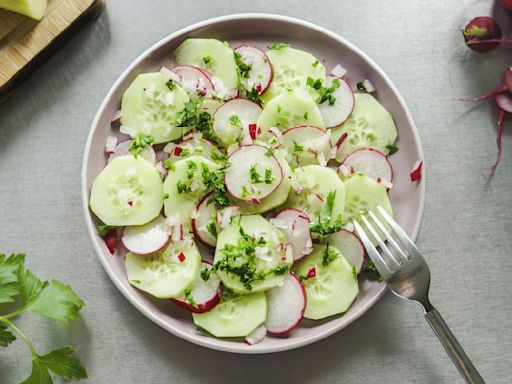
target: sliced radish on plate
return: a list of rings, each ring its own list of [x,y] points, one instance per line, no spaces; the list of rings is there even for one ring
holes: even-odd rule
[[[334,103],[331,105],[327,100],[318,105],[320,111],[325,125],[328,128],[333,128],[338,126],[345,122],[351,116],[355,103],[354,95],[350,85],[345,80],[332,76],[326,76],[326,85],[328,88],[332,87],[336,87],[332,95],[335,99]]]
[[[391,165],[386,156],[381,152],[372,148],[363,148],[353,152],[346,157],[339,168],[339,173],[346,177],[347,171],[351,175],[355,173],[361,172],[378,181],[382,181],[386,184],[392,183],[393,174],[393,170]]]
[[[250,134],[249,127],[255,125],[262,109],[258,104],[246,99],[238,98],[228,101],[216,110],[213,119],[213,129],[216,135],[225,143],[229,145],[235,143],[241,138]]]
[[[258,327],[247,336],[246,336],[244,340],[247,344],[252,345],[258,343],[263,340],[266,336],[267,335],[267,331],[266,327],[262,325],[262,326]]]
[[[111,162],[115,157],[127,155],[131,153],[129,148],[132,141],[128,140],[120,143],[116,146],[113,152],[110,156],[108,161]],[[146,145],[142,150],[140,154],[141,157],[153,164],[157,163],[156,162],[156,154],[152,146]]]
[[[195,218],[193,217],[191,222],[193,231],[196,237],[205,244],[211,247],[215,247],[217,240],[216,235],[220,229],[215,219],[217,213],[214,202],[208,203],[210,198],[214,195],[210,193],[203,198],[197,206]]]
[[[361,270],[364,262],[365,250],[359,238],[353,233],[345,229],[343,229],[338,232],[328,235],[326,238],[322,239],[322,243],[328,243],[338,249],[350,265],[354,267],[358,274]]]
[[[287,242],[292,245],[294,253],[293,259],[298,260],[312,252],[313,248],[311,233],[309,229],[310,219],[308,215],[302,211],[290,208],[282,211],[273,219],[269,221],[284,233],[287,239]]]
[[[258,94],[262,94],[269,86],[272,80],[273,74],[271,62],[265,53],[256,47],[244,45],[235,49],[235,53],[238,53],[242,62],[250,67],[250,69],[247,73],[247,76],[242,76],[241,81],[245,88],[249,90],[255,88]]]
[[[199,68],[187,65],[178,65],[170,70],[179,77],[179,85],[188,93],[190,98],[205,97],[209,97],[216,91],[211,81],[211,76],[206,73],[208,72]]]
[[[169,159],[173,162],[192,156],[198,155],[203,157],[209,160],[214,161],[212,157],[212,152],[220,156],[221,152],[214,144],[207,140],[201,137],[194,137],[183,141],[173,146],[170,152]]]
[[[228,160],[231,165],[226,171],[225,176],[225,182],[228,192],[235,198],[249,202],[256,203],[268,196],[280,185],[283,179],[283,172],[279,163],[273,154],[268,155],[268,148],[261,145],[250,145],[240,147],[229,156]]]
[[[140,226],[126,226],[121,239],[124,246],[131,252],[142,255],[153,253],[158,251],[164,247],[168,243],[170,238],[169,231],[169,227],[166,222],[164,217],[160,216],[147,224]]]
[[[287,160],[292,167],[301,166],[312,164],[319,164],[322,158],[325,160],[329,159],[331,149],[330,136],[331,132],[318,127],[306,125],[286,129],[282,134],[283,147],[286,148],[287,156]]]
[[[170,299],[175,303],[181,307],[195,313],[200,313],[208,311],[214,307],[220,301],[220,280],[212,271],[212,265],[202,260],[201,265],[200,273],[191,289],[185,291],[179,298]]]
[[[268,310],[267,319],[265,325],[269,333],[276,334],[283,334],[287,333],[297,326],[303,317],[306,305],[306,293],[303,285],[297,277],[293,274],[289,274],[284,280],[281,285],[270,289],[266,292],[268,303]]]

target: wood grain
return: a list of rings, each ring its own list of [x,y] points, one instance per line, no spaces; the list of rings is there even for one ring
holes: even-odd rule
[[[13,90],[16,85],[31,72],[57,47],[58,43],[63,41],[82,25],[85,20],[97,15],[103,7],[103,0],[49,0],[45,16],[39,22],[11,12],[0,10],[0,99],[7,93]]]

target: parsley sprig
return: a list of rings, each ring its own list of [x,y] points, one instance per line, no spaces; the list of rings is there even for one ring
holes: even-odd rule
[[[336,100],[333,94],[336,90],[341,85],[338,79],[334,79],[331,86],[329,87],[324,86],[324,83],[322,79],[315,79],[308,77],[305,84],[317,91],[319,95],[318,104],[321,104],[327,101],[329,105],[334,105]]]
[[[143,134],[143,133],[139,131],[136,136],[131,142],[129,147],[129,151],[133,153],[135,157],[136,157],[141,154],[143,150],[146,146],[150,146],[155,140],[156,139],[152,136]]]
[[[20,384],[38,384],[42,383],[49,384],[53,383],[51,373],[68,380],[78,380],[87,378],[87,373],[80,360],[72,355],[74,348],[70,346],[53,350],[45,354],[39,354],[29,338],[13,323],[12,319],[26,312],[32,312],[44,317],[65,323],[77,319],[79,310],[84,306],[83,302],[70,287],[56,280],[43,281],[36,277],[33,272],[25,267],[25,254],[13,254],[9,256],[0,253],[0,305],[18,302],[19,306],[12,313],[0,315],[0,347],[6,347],[15,341],[17,335],[27,344],[32,356],[32,373]]]
[[[336,192],[337,191],[331,191],[328,195],[326,201],[319,214],[315,221],[310,224],[310,231],[315,234],[316,239],[320,239],[332,233],[338,232],[343,227],[344,223],[341,214],[333,221],[332,214]]]

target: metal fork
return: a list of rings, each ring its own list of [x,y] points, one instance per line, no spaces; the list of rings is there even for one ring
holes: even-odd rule
[[[388,231],[376,214],[369,209],[368,213],[369,219],[365,215],[361,216],[362,224],[364,224],[373,238],[377,241],[382,252],[379,253],[362,226],[356,221],[352,222],[370,258],[392,292],[401,298],[419,303],[423,307],[425,317],[460,373],[467,383],[476,384],[485,384],[483,379],[439,313],[431,304],[428,297],[430,282],[430,272],[427,264],[416,246],[403,230],[381,206],[377,206],[378,211],[403,246],[401,247]],[[387,241],[387,245],[378,233],[370,219],[385,237]]]

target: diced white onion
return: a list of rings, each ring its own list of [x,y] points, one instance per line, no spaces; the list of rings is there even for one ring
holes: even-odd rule
[[[321,152],[319,153],[318,153],[317,157],[318,161],[321,166],[325,166],[327,165],[327,161],[324,154]]]
[[[105,148],[107,153],[113,153],[118,142],[118,138],[114,136],[108,136],[106,140]]]
[[[172,142],[169,142],[164,146],[163,151],[164,152],[168,154],[169,154],[173,153],[174,149],[176,146],[176,144]]]
[[[368,79],[364,79],[363,84],[364,87],[368,93],[371,93],[376,91],[376,89],[373,83]]]
[[[168,226],[173,227],[179,223],[179,214],[174,214],[169,216],[168,216],[165,220]]]
[[[122,114],[121,110],[117,110],[112,118],[111,122],[115,122],[119,121],[122,116]]]
[[[160,69],[161,74],[162,73],[171,80],[172,80],[179,83],[181,80],[181,78],[176,74],[168,68],[164,66],[163,65]]]
[[[288,227],[288,225],[286,221],[282,219],[272,218],[268,221],[275,227],[281,229],[287,229]]]
[[[350,168],[343,164],[342,163],[338,169],[338,172],[342,174],[341,175],[345,177],[349,177],[351,174]]]
[[[345,75],[347,71],[344,67],[339,64],[338,64],[331,70],[331,74],[336,77],[340,78],[344,76]]]

